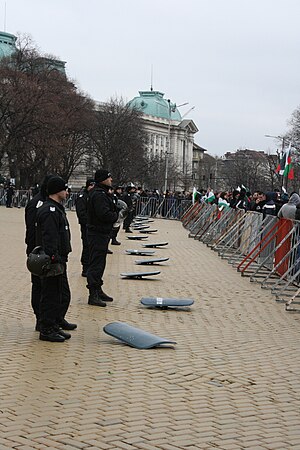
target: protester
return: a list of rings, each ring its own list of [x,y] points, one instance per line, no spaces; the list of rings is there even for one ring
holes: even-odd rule
[[[109,192],[112,184],[112,177],[108,170],[100,169],[95,172],[95,186],[91,191],[89,195],[88,208],[87,232],[90,256],[89,265],[87,272],[87,278],[89,293],[88,304],[97,306],[106,307],[106,302],[113,301],[113,298],[104,293],[102,289],[103,281],[103,276],[106,264],[106,259],[110,235],[113,225],[117,221],[118,217],[112,196]]]
[[[230,204],[228,200],[228,193],[224,191],[223,191],[219,193],[217,197],[218,197],[218,206],[220,210],[226,209],[229,208]]]
[[[298,204],[300,208],[300,197],[296,192],[292,193],[289,199],[288,203],[284,204],[280,209],[278,213],[278,218],[283,218],[295,220],[296,216],[296,213]]]
[[[66,333],[62,330],[74,330],[78,325],[70,323],[65,320],[65,316],[69,306],[71,297],[67,274],[67,268],[68,254],[71,252],[70,233],[69,225],[63,205],[61,203],[67,199],[67,186],[65,182],[62,178],[56,176],[50,178],[47,184],[48,200],[37,210],[37,244],[41,245],[46,254],[50,256],[52,264],[60,264],[64,272],[59,275],[45,277],[41,278],[41,293],[40,314],[38,328],[40,331],[40,339],[53,342],[63,342],[71,337],[70,333]]]

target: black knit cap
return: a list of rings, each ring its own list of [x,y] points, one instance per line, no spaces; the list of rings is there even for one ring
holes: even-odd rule
[[[101,182],[111,177],[111,173],[108,170],[104,169],[98,169],[95,173],[95,177],[94,177],[96,182]]]
[[[62,178],[57,176],[54,176],[50,178],[47,185],[47,191],[48,195],[56,194],[57,193],[67,189],[68,188],[67,184]]]
[[[90,178],[88,180],[87,178],[86,184],[86,188],[90,187],[88,186],[93,186],[95,184],[95,180]]]

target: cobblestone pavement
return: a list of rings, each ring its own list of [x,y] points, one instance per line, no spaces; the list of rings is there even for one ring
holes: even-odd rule
[[[187,233],[178,221],[155,220],[154,227],[160,231],[147,241],[169,241],[169,246],[156,250],[157,257],[169,256],[170,260],[161,266],[161,274],[154,279],[126,280],[120,277],[120,272],[141,269],[133,264],[137,257],[126,255],[124,249],[141,248],[141,242],[128,241],[123,231],[118,234],[123,245],[111,247],[115,254],[109,256],[103,289],[116,299],[104,309],[87,305],[86,280],[81,277],[79,229],[74,211],[68,214],[71,225],[73,249],[69,264],[69,276],[73,299],[67,319],[78,322],[78,329],[72,333],[72,339],[60,344],[39,341],[30,304],[30,277],[25,267],[24,246],[24,210],[1,208],[0,212],[1,250],[0,359],[0,449],[124,449],[165,450],[188,449],[220,449],[224,450],[247,449],[300,449],[300,389],[299,314],[285,313],[283,305],[275,302],[271,294],[240,275],[206,246],[187,237]],[[174,348],[139,350],[124,345],[102,331],[103,325],[113,321],[123,321],[178,342]],[[139,304],[142,296],[177,297],[193,298],[196,304],[187,311],[151,310]]]

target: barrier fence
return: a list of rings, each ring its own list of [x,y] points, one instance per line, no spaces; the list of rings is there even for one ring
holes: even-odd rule
[[[259,282],[262,288],[271,290],[277,301],[285,302],[286,310],[291,310],[291,304],[296,302],[300,295],[300,222],[268,215],[264,217],[261,213],[249,211],[248,212],[226,208],[220,211],[217,205],[198,204],[190,207],[182,217],[182,224],[189,232],[189,237],[202,242],[218,253],[220,257],[225,259],[244,276],[248,276],[251,282]]]
[[[184,198],[145,197],[142,197],[137,199],[135,206],[135,211],[137,215],[141,215],[155,217],[160,217],[170,219],[175,219],[180,220],[192,204],[192,201]],[[25,207],[32,197],[31,190],[15,190],[12,200],[12,207]],[[72,192],[69,196],[65,203],[66,210],[75,210],[75,202],[79,192]],[[6,193],[4,189],[0,189],[0,205],[6,205]]]

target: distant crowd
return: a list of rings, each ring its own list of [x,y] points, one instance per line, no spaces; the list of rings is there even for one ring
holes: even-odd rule
[[[1,205],[5,203],[7,208],[18,207],[25,207],[28,202],[40,191],[40,187],[38,183],[36,183],[28,189],[21,187],[20,189],[16,189],[13,183],[7,181],[0,184],[0,200],[2,199]],[[134,186],[135,199],[137,200],[141,198],[146,199],[154,198],[160,200],[164,198],[181,201],[182,200],[192,200],[192,192],[186,191],[177,191],[167,190],[165,194],[157,189],[144,189],[141,187]],[[76,189],[74,193],[69,185],[68,190],[68,196],[65,207],[70,210],[74,205],[73,200],[75,201],[78,193]],[[123,194],[129,186],[125,185],[126,186],[119,185],[114,185],[113,190],[118,190]],[[84,188],[83,187],[79,192]]]
[[[204,191],[196,192],[195,200],[199,202],[204,202],[211,205],[218,205],[219,209],[222,210],[228,208],[232,208],[237,210],[254,211],[261,213],[264,215],[271,215],[296,220],[300,220],[300,197],[297,192],[293,192],[289,195],[286,190],[270,192],[255,191],[253,194],[244,188],[238,188],[232,191],[215,192],[211,189]]]

